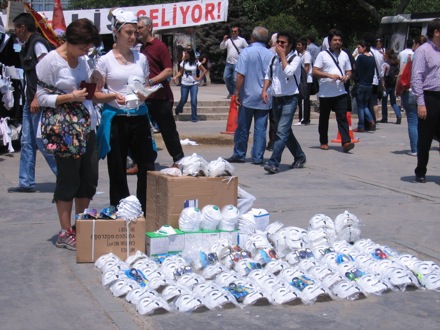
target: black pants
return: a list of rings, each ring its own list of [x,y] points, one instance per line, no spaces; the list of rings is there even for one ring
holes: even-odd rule
[[[273,114],[273,109],[270,109],[269,112],[269,133],[268,131],[269,138],[268,147],[270,144],[273,148],[273,145],[276,139],[277,135],[276,136],[277,130],[277,123]]]
[[[434,92],[424,91],[424,98],[427,111],[427,116],[425,120],[418,118],[418,133],[417,166],[415,169],[416,176],[425,176],[427,171],[427,166],[429,159],[429,153],[434,135],[438,133],[440,129],[440,92]]]
[[[134,160],[138,167],[136,195],[140,202],[144,213],[146,212],[146,181],[147,171],[154,171],[154,164],[156,153],[153,149],[150,130],[147,116],[116,116],[112,119],[110,140],[111,150],[107,156],[107,162],[110,181],[110,205],[117,206],[120,200],[130,196],[126,172],[126,161],[129,149]]]
[[[147,104],[149,111],[150,116],[152,121],[156,122],[162,135],[164,142],[168,152],[175,163],[185,156],[184,155],[182,147],[180,143],[180,138],[177,129],[172,110],[173,104],[170,100],[150,100],[145,104]]]
[[[343,94],[343,95],[332,97],[319,98],[320,105],[320,109],[319,124],[318,128],[320,139],[320,144],[328,144],[328,131],[330,112],[333,111],[335,112],[339,131],[341,136],[342,145],[347,142],[351,142],[351,139],[349,135],[349,127],[346,115],[347,115],[347,94]]]
[[[307,90],[308,94],[306,98],[302,98],[299,94],[298,103],[298,107],[299,111],[298,115],[299,117],[299,121],[300,121],[305,124],[309,124],[310,122],[310,115],[311,107],[310,98],[310,94],[312,86],[312,83],[307,83]],[[304,103],[304,107],[303,109],[303,105]]]

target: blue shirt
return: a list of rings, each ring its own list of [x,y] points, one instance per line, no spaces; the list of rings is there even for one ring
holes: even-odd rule
[[[261,97],[266,71],[273,56],[273,52],[266,48],[264,44],[255,41],[241,52],[237,63],[235,71],[245,76],[244,83],[241,91],[240,92],[240,96],[243,106],[254,109],[267,110],[271,109],[271,103],[264,104]]]

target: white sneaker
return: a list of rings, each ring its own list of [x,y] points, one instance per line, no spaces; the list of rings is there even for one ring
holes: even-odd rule
[[[412,156],[417,156],[417,152],[412,152],[410,151],[406,154]]]
[[[295,123],[294,122],[294,126],[301,126],[302,124],[300,120],[299,122]]]

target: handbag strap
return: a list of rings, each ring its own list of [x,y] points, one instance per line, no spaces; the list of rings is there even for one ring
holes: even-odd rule
[[[232,38],[230,38],[230,39],[238,54],[240,54],[240,52],[236,45],[235,44]]]
[[[37,84],[52,94],[56,94],[60,95],[67,94],[67,93],[63,91],[52,85],[46,83],[38,79]]]
[[[341,73],[342,76],[344,76],[344,74],[341,69],[339,65],[339,63],[335,57],[333,56],[329,50],[326,50],[326,51],[330,56],[333,60],[337,67]]]

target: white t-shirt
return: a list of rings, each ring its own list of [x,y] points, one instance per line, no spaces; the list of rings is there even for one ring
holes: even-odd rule
[[[200,83],[194,79],[197,77],[197,67],[201,65],[202,64],[198,61],[194,64],[191,65],[190,63],[186,61],[182,61],[180,64],[181,68],[185,69],[184,70],[182,77],[181,83],[184,85],[189,86],[196,84]]]
[[[306,50],[303,54],[300,54],[302,65],[305,69],[305,65],[308,64],[309,64],[309,69],[307,73],[307,83],[311,83],[313,82],[312,73],[312,69],[313,69],[311,64],[312,62],[312,57],[309,51]]]
[[[316,61],[313,66],[318,68],[322,71],[328,73],[340,75],[340,76],[345,74],[346,71],[352,70],[351,64],[348,55],[344,51],[340,51],[337,60],[342,71],[342,74],[341,73],[331,56],[327,51],[323,51],[318,54]],[[336,80],[329,78],[319,78],[319,97],[333,97],[341,95],[346,94],[344,83],[340,80]]]
[[[230,38],[225,41],[223,40],[220,44],[220,49],[227,49],[227,55],[226,62],[232,64],[236,64],[238,60],[239,55],[241,55],[237,52],[237,48],[241,54],[242,50],[248,46],[248,44],[244,38],[237,36],[239,37],[233,38],[233,43]]]
[[[37,75],[39,80],[48,84],[56,87],[66,93],[71,93],[79,88],[81,81],[90,82],[89,78],[92,71],[88,65],[87,58],[84,56],[78,58],[78,63],[77,67],[73,68],[70,67],[65,59],[60,56],[56,50],[50,52],[37,64],[36,69]],[[59,95],[53,94],[49,94],[46,90],[39,86],[37,86],[37,95],[40,106],[47,107],[56,108],[56,100]],[[91,127],[96,127],[98,120],[98,114],[91,100],[86,100],[82,102],[88,110],[91,116]]]
[[[382,66],[384,62],[383,54],[382,54],[376,49],[371,47],[370,52],[373,55],[376,62],[376,66],[373,80],[373,85],[376,85],[376,87],[379,83],[379,79],[383,77],[384,75],[382,70]],[[378,78],[377,72],[379,72],[379,76]]]
[[[110,93],[118,93],[123,95],[127,95],[127,84],[129,76],[139,76],[147,80],[149,75],[149,65],[146,56],[136,51],[132,50],[134,57],[134,62],[126,65],[120,64],[114,55],[113,50],[98,59],[95,69],[103,75],[105,82]],[[116,100],[108,102],[109,105],[119,109],[127,109],[126,105],[121,105],[116,102]]]

